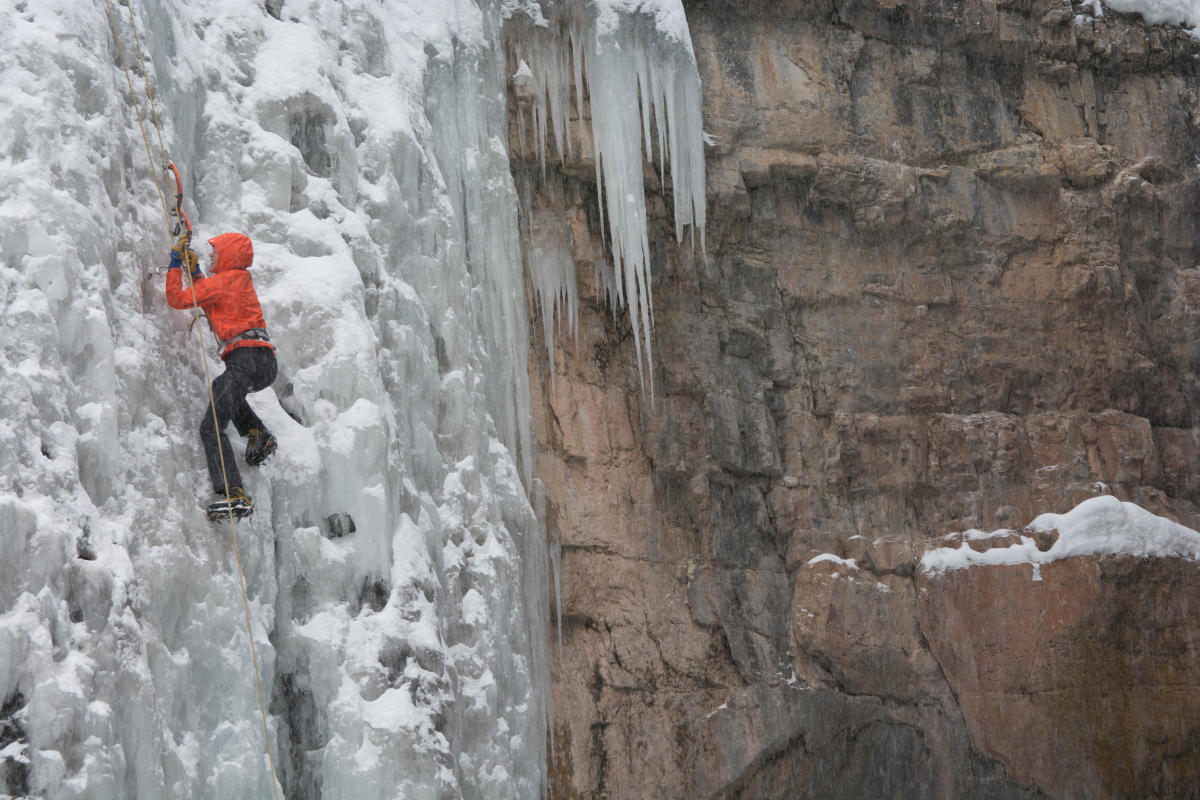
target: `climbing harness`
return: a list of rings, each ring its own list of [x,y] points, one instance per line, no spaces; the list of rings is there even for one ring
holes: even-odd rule
[[[149,79],[145,72],[145,64],[131,0],[127,0],[130,26],[133,33],[138,62],[143,65],[143,82],[153,124],[157,133],[163,170],[172,172],[176,186],[173,214],[169,208],[159,180],[155,181],[167,227],[173,236],[179,236],[182,231],[186,231],[185,254],[190,244],[192,231],[190,219],[182,208],[183,190],[182,180],[177,167],[167,157]],[[233,509],[231,505],[228,515],[251,655],[274,797],[278,800],[279,796],[272,746],[260,673],[258,667],[251,619]],[[110,0],[105,0],[106,11],[137,117],[139,126],[149,162],[154,163],[141,111],[114,16]],[[210,407],[213,411],[214,428],[217,426],[216,406],[212,391],[209,364],[198,327],[197,340],[203,364],[205,380],[209,387]],[[225,469],[223,449],[218,436],[218,453],[221,463],[226,498],[230,496],[230,489]],[[193,290],[193,327],[200,315]],[[189,269],[185,269],[188,290],[192,290],[194,284]]]
[[[266,330],[262,328],[252,328],[238,334],[227,340],[218,340],[222,352],[230,345],[237,341],[248,340],[270,342],[270,340]]]

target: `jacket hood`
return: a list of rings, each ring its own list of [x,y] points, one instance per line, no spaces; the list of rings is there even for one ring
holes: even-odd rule
[[[232,269],[243,269],[251,266],[253,259],[253,249],[251,241],[246,235],[234,232],[227,232],[214,237],[208,240],[216,252],[215,262],[212,270],[213,274]]]

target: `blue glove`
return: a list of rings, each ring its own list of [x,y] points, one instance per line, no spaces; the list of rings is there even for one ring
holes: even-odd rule
[[[189,246],[190,240],[190,233],[184,232],[172,248],[171,253],[170,260],[168,268],[179,268],[187,261],[196,270],[198,260],[190,250]],[[186,257],[185,253],[191,256],[190,258]]]
[[[191,266],[191,277],[193,282],[204,277],[203,271],[199,268],[197,254],[190,250],[187,250],[186,261]],[[185,262],[185,258],[179,249],[172,249],[168,269],[181,268]]]

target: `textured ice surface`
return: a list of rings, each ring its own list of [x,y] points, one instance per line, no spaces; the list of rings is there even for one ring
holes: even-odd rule
[[[533,465],[527,373],[528,323],[515,194],[507,156],[506,65],[499,26],[511,19],[544,32],[527,78],[548,75],[541,118],[564,143],[570,77],[591,90],[592,139],[620,283],[611,285],[637,320],[639,348],[649,358],[650,298],[641,167],[644,147],[671,176],[678,228],[704,225],[698,83],[680,3],[606,0],[544,10],[534,0],[471,2],[271,0],[266,3],[138,0],[113,7],[143,117],[147,74],[169,151],[182,171],[198,240],[240,229],[255,242],[254,277],[281,365],[277,382],[250,400],[280,442],[268,464],[244,472],[258,511],[237,532],[280,792],[288,798],[539,797],[545,785],[549,583],[557,579],[531,499],[543,504]],[[205,371],[220,371],[208,333],[164,304],[161,270],[169,245],[158,188],[162,167],[154,132],[147,153],[103,4],[56,0],[0,2],[0,435],[0,794],[73,798],[266,798],[272,788],[230,530],[205,522],[199,508],[208,487],[195,432],[206,403]],[[527,253],[536,300],[575,319],[575,285],[560,219],[548,218]],[[133,13],[145,50],[138,58],[129,17]]]
[[[280,441],[278,453],[260,470],[244,470],[258,513],[238,527],[250,609],[282,794],[296,798],[537,797],[544,783],[547,600],[546,549],[526,491],[532,461],[526,359],[528,324],[506,133],[499,9],[459,3],[292,2],[262,4],[133,2],[148,59],[138,64],[125,7],[113,4],[138,93],[150,73],[171,154],[184,174],[198,238],[241,229],[256,242],[254,276],[280,360],[280,378],[251,401]],[[155,186],[160,158],[148,162],[102,3],[3,1],[0,61],[0,328],[0,683],[5,793],[53,797],[270,798],[272,791],[229,529],[205,523],[198,507],[207,485],[195,433],[206,399],[199,340],[216,374],[211,338],[188,329],[190,315],[166,309],[157,265],[170,247]]]

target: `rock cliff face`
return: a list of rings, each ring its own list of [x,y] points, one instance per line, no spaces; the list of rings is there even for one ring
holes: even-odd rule
[[[1097,20],[1060,2],[825,2],[704,0],[687,4],[711,136],[707,252],[674,243],[668,199],[650,197],[654,256],[655,396],[641,390],[627,321],[602,305],[588,264],[604,257],[590,163],[568,161],[529,181],[534,212],[565,217],[582,287],[579,336],[560,335],[550,368],[534,321],[535,411],[550,533],[561,541],[563,626],[554,666],[554,797],[887,797],[891,798],[1196,797],[1200,756],[1200,640],[1196,620],[1200,567],[1192,562],[1093,557],[1048,565],[1039,584],[1021,567],[974,568],[937,577],[918,575],[916,563],[930,543],[953,530],[1021,526],[1042,511],[1064,511],[1097,492],[1110,492],[1193,527],[1200,526],[1195,332],[1200,311],[1199,47],[1182,31],[1111,13]]]
[[[1200,570],[1194,562],[1109,556],[1069,559],[1040,566],[1032,577],[1030,565],[958,570],[920,584],[918,607],[920,626],[958,700],[973,744],[1002,761],[1010,776],[1060,797],[1195,797],[1200,790],[1200,727]]]

